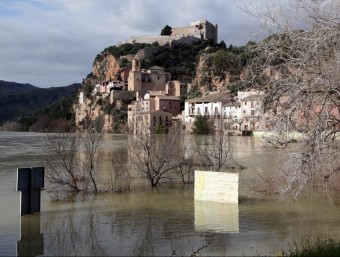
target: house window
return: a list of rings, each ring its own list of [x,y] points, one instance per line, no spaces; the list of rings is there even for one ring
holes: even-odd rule
[[[205,115],[209,114],[208,113],[208,107],[205,107]]]
[[[251,116],[255,116],[255,110],[251,110]]]

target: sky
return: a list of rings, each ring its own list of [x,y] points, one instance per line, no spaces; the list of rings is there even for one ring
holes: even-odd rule
[[[241,1],[228,0],[91,0],[0,0],[0,80],[27,83],[40,87],[52,87],[65,86],[75,83],[80,83],[92,70],[92,64],[95,56],[105,48],[127,40],[132,36],[151,35],[159,35],[166,24],[172,27],[188,26],[192,21],[205,20],[218,25],[218,42],[223,40],[227,45],[231,44],[240,46],[245,44],[250,40],[258,40],[259,25],[257,19],[246,13],[240,7]]]

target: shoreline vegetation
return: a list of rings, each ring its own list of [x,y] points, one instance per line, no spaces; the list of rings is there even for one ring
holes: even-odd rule
[[[306,240],[308,241],[303,242],[299,245],[298,243],[294,243],[294,249],[289,252],[288,254],[284,252],[283,252],[282,256],[293,257],[308,257],[312,256],[325,257],[331,257],[340,256],[340,243],[339,241],[335,241],[331,239],[322,239],[318,238],[316,241],[312,241]]]

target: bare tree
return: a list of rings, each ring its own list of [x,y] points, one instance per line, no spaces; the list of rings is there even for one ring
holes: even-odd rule
[[[340,122],[340,74],[339,70],[340,60],[340,2],[332,0],[290,0],[284,5],[279,5],[275,0],[275,5],[247,10],[261,19],[269,36],[250,49],[252,60],[248,79],[258,88],[265,91],[263,109],[269,115],[271,122],[271,128],[278,136],[270,142],[277,147],[287,147],[292,141],[291,133],[301,133],[300,143],[295,145],[284,158],[288,158],[281,170],[285,178],[285,183],[281,190],[282,195],[292,195],[297,199],[305,189],[320,183],[327,188],[330,181],[340,170],[340,146],[339,142]]]
[[[196,154],[192,140],[192,136],[187,133],[182,133],[179,137],[177,142],[174,159],[177,163],[178,165],[176,168],[176,172],[180,177],[184,185],[185,184],[193,183],[194,171]]]
[[[52,134],[48,134],[46,137],[46,148],[45,146],[46,157],[45,159],[47,167],[46,172],[46,176],[49,182],[56,187],[63,189],[79,191],[81,189],[80,182],[82,180],[82,176],[78,170],[77,157],[77,152],[79,149],[81,137],[80,133],[64,133],[61,128],[58,133]]]
[[[99,191],[98,190],[98,163],[99,159],[98,152],[98,148],[102,139],[103,135],[103,133],[102,132],[98,133],[93,130],[89,130],[83,134],[82,141],[83,150],[82,151],[84,155],[83,162],[82,160],[83,168],[86,170],[82,171],[87,174],[95,192]]]
[[[128,177],[126,164],[127,166],[127,150],[125,149],[118,149],[114,151],[113,151],[111,155],[110,161],[110,165],[109,169],[108,178],[110,188],[108,189],[111,191],[121,191],[122,187],[117,188],[119,181],[123,176]]]
[[[203,142],[196,141],[196,151],[198,160],[201,166],[209,167],[214,171],[219,171],[223,168],[236,166],[240,166],[235,162],[233,155],[231,142],[229,133],[225,132],[222,125],[222,120],[221,122],[217,121],[217,125],[214,132],[211,136],[206,138]]]
[[[169,133],[165,134],[156,134],[142,128],[138,129],[131,139],[128,145],[129,153],[129,160],[131,165],[134,170],[140,173],[148,179],[151,187],[158,186],[162,180],[172,180],[171,174],[178,165],[175,161],[175,155],[176,147],[180,133],[180,126],[176,126],[176,128],[170,129]]]

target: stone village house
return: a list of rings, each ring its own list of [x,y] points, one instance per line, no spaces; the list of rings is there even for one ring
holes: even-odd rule
[[[181,113],[180,104],[180,100],[178,97],[165,95],[162,91],[159,92],[149,92],[142,98],[139,97],[137,92],[137,100],[128,106],[128,125],[133,133],[137,133],[141,129],[145,130],[152,133],[160,126],[165,129],[169,128],[172,124],[173,117],[177,116]]]
[[[211,92],[206,96],[191,99],[185,102],[185,108],[183,112],[184,123],[190,132],[191,131],[195,119],[198,115],[209,116],[214,121],[215,127],[219,123],[223,124],[223,129],[227,131],[252,131],[265,129],[264,125],[261,121],[262,113],[261,109],[263,93],[254,91],[239,91],[237,95],[234,98],[229,90],[224,92]]]

